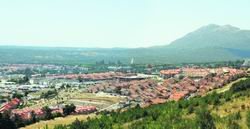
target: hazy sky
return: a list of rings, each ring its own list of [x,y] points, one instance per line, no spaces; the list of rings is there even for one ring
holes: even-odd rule
[[[59,46],[82,47],[143,47],[167,44],[191,31],[208,24],[213,23],[221,25],[228,24],[244,29],[250,29],[250,0],[0,0],[0,45],[19,45],[42,46]]]

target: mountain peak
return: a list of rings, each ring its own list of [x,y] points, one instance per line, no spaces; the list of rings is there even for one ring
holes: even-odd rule
[[[210,24],[206,25],[200,28],[216,28],[220,27],[220,25],[214,24]]]
[[[229,31],[230,33],[230,31],[234,32],[235,31],[239,31],[240,29],[231,25],[227,24],[228,25],[220,25],[214,24],[210,24],[205,26],[204,26],[199,29],[198,30],[198,31],[209,32],[214,31],[212,32],[219,31]]]
[[[194,49],[195,48],[214,48],[212,47],[219,48],[244,48],[245,46],[250,47],[249,43],[250,41],[250,31],[245,31],[231,25],[222,25],[210,24],[199,28],[199,29],[187,34],[187,35],[172,42],[169,46],[169,47],[190,49],[190,48]]]

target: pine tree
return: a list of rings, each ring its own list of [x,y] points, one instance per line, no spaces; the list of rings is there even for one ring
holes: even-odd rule
[[[210,113],[207,109],[203,108],[197,112],[196,115],[196,122],[199,128],[202,129],[215,129],[215,125],[212,117]]]

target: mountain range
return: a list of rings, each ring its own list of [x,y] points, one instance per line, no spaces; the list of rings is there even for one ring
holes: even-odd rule
[[[209,24],[211,25],[204,26],[192,32],[191,32],[167,45],[163,46],[156,46],[145,48],[135,48],[131,49],[125,48],[124,49],[118,48],[112,48],[108,49],[100,48],[68,48],[26,47],[0,46],[0,62],[3,63],[61,63],[65,64],[70,63],[84,63],[89,64],[94,63],[101,60],[110,61],[117,61],[119,60],[124,63],[129,63],[132,57],[135,63],[156,63],[160,64],[167,63],[180,63],[203,62],[225,61],[243,59],[250,57],[250,30],[243,30],[239,28],[229,25],[224,25],[222,26],[214,24]]]

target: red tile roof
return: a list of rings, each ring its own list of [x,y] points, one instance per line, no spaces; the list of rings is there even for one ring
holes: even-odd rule
[[[13,99],[9,102],[5,103],[0,109],[0,112],[2,112],[10,110],[15,108],[20,104],[21,100],[16,98]]]

